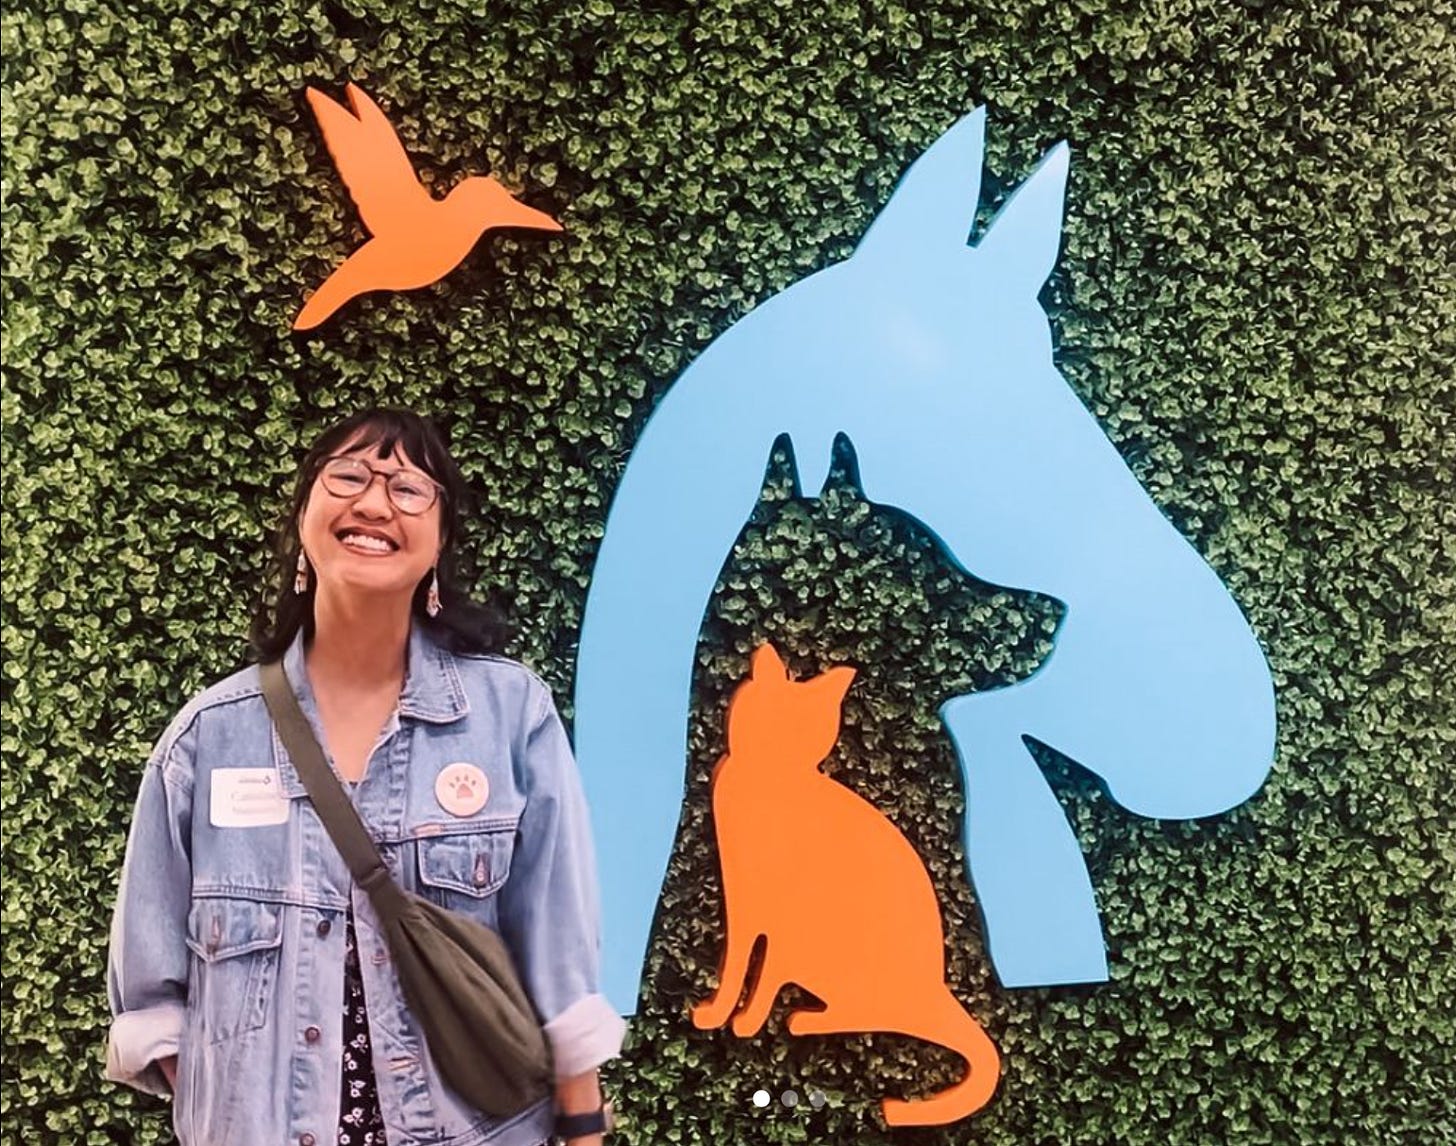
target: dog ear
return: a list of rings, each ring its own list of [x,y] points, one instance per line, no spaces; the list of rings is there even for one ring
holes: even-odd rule
[[[994,264],[981,270],[1007,290],[1035,297],[1054,269],[1060,244],[1069,162],[1069,148],[1062,142],[1048,152],[1036,169],[1014,193],[993,219],[975,250],[977,258]]]
[[[981,107],[968,114],[946,131],[911,165],[857,247],[856,256],[865,251],[874,259],[915,265],[922,251],[948,245],[963,247],[968,243],[978,204],[984,146],[985,112]]]

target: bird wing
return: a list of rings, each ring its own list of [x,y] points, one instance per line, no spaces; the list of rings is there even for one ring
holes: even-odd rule
[[[306,94],[336,167],[358,209],[362,221],[370,233],[376,235],[398,229],[396,225],[417,215],[422,207],[434,202],[419,182],[409,158],[384,113],[362,89],[351,83],[346,88],[352,112],[312,87]]]

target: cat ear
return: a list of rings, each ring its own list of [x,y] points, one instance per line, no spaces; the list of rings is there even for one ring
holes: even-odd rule
[[[842,702],[850,686],[856,675],[856,670],[848,666],[837,666],[826,671],[816,678],[813,683],[822,687],[824,691],[832,696],[836,706]]]
[[[761,681],[770,679],[777,680],[787,680],[787,668],[771,644],[765,643],[754,652],[751,659],[751,678]]]

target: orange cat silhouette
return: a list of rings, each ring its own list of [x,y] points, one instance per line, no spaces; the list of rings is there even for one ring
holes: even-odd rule
[[[713,808],[723,881],[728,931],[716,993],[692,1009],[693,1024],[702,1029],[721,1027],[736,1010],[757,940],[766,939],[759,974],[731,1029],[742,1038],[760,1031],[782,987],[792,981],[824,1001],[824,1009],[797,1009],[788,1017],[788,1030],[796,1035],[881,1031],[909,1035],[947,1047],[964,1056],[970,1068],[962,1081],[939,1093],[917,1100],[882,1099],[883,1116],[890,1126],[944,1124],[968,1116],[987,1104],[999,1079],[999,1055],[993,1043],[944,983],[944,931],[934,888],[919,856],[898,829],[874,806],[818,769],[838,738],[841,704],[855,672],[840,666],[807,681],[791,681],[773,646],[763,645],[753,654],[750,678],[737,688],[728,710],[728,751],[712,774]]]

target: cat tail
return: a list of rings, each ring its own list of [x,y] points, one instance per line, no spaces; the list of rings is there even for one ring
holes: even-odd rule
[[[1000,1075],[1000,1057],[995,1045],[976,1019],[946,990],[944,1003],[935,1019],[918,1030],[907,1033],[951,1049],[966,1059],[968,1071],[961,1081],[939,1092],[920,1098],[907,1100],[884,1098],[881,1105],[886,1123],[891,1127],[915,1125],[945,1125],[972,1115],[984,1107],[994,1094]]]

